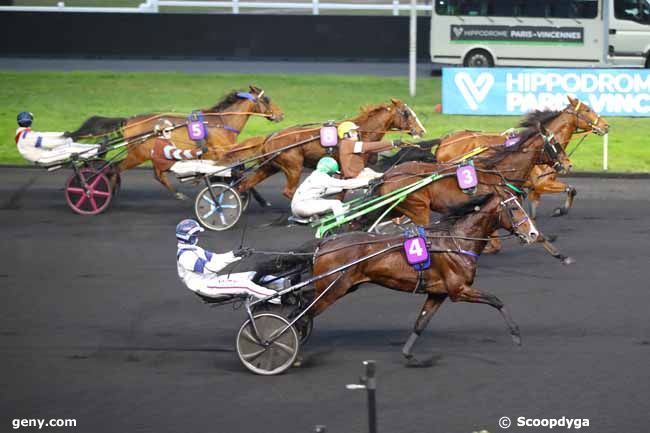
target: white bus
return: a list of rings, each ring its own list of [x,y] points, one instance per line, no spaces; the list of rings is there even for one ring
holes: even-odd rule
[[[433,0],[430,48],[433,63],[453,64],[476,67],[500,65],[508,66],[565,67],[588,67],[612,65],[634,67],[650,67],[650,0],[607,0],[608,16],[603,17],[603,0]],[[603,65],[604,41],[604,18],[608,20],[608,61]]]

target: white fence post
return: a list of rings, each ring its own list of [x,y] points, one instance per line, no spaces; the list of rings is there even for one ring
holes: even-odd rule
[[[140,5],[141,9],[143,7],[148,9],[152,12],[157,13],[159,12],[159,9],[158,0],[147,0],[146,3]]]
[[[417,49],[417,0],[411,0],[410,20],[409,55],[409,92],[411,97],[416,96],[416,75],[417,63],[416,59]]]
[[[232,10],[234,14],[239,14],[239,0],[232,0]]]
[[[603,170],[606,171],[608,170],[608,134],[603,135]]]
[[[392,5],[393,5],[393,9],[392,12],[393,16],[398,16],[399,14],[399,0],[393,0]]]
[[[319,0],[312,0],[312,11],[313,15],[319,15]]]

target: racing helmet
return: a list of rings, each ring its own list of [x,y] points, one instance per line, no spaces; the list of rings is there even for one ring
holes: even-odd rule
[[[176,227],[176,238],[182,243],[194,245],[198,242],[198,233],[205,231],[199,224],[198,222],[192,219],[185,219],[178,223]]]
[[[350,121],[344,121],[339,125],[337,129],[338,137],[342,140],[350,131],[359,129],[359,126],[354,123]]]
[[[32,113],[28,112],[20,112],[17,116],[17,122],[20,127],[30,127],[34,119]]]
[[[316,170],[327,174],[334,173],[340,173],[339,168],[339,163],[333,158],[328,156],[320,159],[317,164]]]
[[[171,134],[173,130],[174,125],[170,120],[166,119],[160,119],[156,124],[154,128],[154,132],[168,139],[171,138]]]

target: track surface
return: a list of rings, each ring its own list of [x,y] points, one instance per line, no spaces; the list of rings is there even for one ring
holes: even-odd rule
[[[314,335],[305,349],[306,365],[278,377],[256,377],[240,366],[234,351],[234,337],[244,312],[208,308],[183,287],[176,276],[174,226],[180,219],[191,216],[191,203],[172,201],[146,170],[126,173],[123,192],[108,214],[87,218],[76,216],[67,209],[61,192],[66,173],[0,168],[0,223],[3,245],[0,255],[0,431],[10,431],[13,418],[77,418],[78,432],[310,432],[315,424],[326,424],[330,432],[366,432],[365,393],[345,390],[344,384],[356,382],[364,359],[377,359],[379,427],[383,433],[501,431],[496,422],[503,416],[589,418],[591,432],[647,432],[650,385],[650,322],[648,318],[650,263],[650,205],[647,180],[572,179],[579,192],[573,214],[563,218],[539,217],[540,228],[560,236],[556,245],[577,259],[575,266],[563,267],[536,247],[524,248],[510,242],[500,255],[481,257],[476,287],[492,291],[503,299],[522,329],[523,347],[513,347],[500,316],[487,306],[446,303],[416,346],[418,354],[435,356],[435,365],[428,369],[404,369],[399,350],[424,299],[368,285],[341,301],[317,320]],[[311,237],[309,229],[262,225],[279,217],[288,202],[279,195],[281,178],[275,178],[261,188],[275,206],[265,213],[254,203],[249,211],[245,245],[261,248],[288,249]],[[242,224],[227,233],[206,233],[201,244],[219,251],[239,246]],[[541,209],[546,216],[558,200],[550,199]],[[548,429],[511,427],[508,431],[544,431]]]

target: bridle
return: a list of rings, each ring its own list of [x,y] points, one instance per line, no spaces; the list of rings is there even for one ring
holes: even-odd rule
[[[515,235],[521,239],[525,241],[526,237],[522,234],[517,232],[517,229],[522,225],[530,221],[530,218],[519,201],[515,195],[509,193],[510,197],[500,202],[501,211],[505,210],[509,220],[511,227],[511,233]],[[513,201],[517,208],[521,210],[524,216],[521,220],[517,221],[515,220],[515,216],[513,211],[509,206]]]
[[[565,153],[563,149],[556,138],[554,133],[551,132],[547,135],[540,131],[539,133],[544,141],[544,145],[540,152],[544,153],[553,163],[552,167],[555,171],[559,173],[565,171],[566,168],[560,163],[559,157],[561,153]],[[542,164],[545,163],[542,161],[538,161]]]
[[[600,115],[596,113],[596,117],[595,122],[583,114],[580,110],[581,105],[583,105],[582,101],[578,100],[578,104],[574,109],[572,105],[564,111],[568,113],[575,115],[577,119],[581,120],[586,123],[592,132],[598,135],[605,135],[606,131],[601,128],[599,124],[602,119]]]

